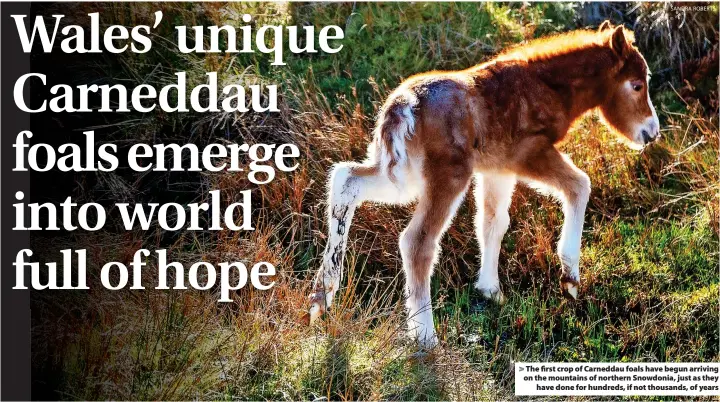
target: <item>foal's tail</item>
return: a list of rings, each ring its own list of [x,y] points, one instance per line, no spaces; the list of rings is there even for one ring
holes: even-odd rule
[[[383,107],[379,115],[375,130],[375,136],[380,152],[380,163],[383,169],[387,169],[387,173],[391,180],[394,180],[393,168],[397,166],[404,166],[408,160],[406,141],[412,138],[415,132],[415,119],[414,110],[419,102],[417,96],[407,89],[391,95]]]

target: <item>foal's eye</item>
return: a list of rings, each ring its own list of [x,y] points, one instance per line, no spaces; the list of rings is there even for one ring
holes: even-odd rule
[[[634,91],[638,92],[642,90],[643,86],[642,82],[640,81],[633,81],[631,84]]]

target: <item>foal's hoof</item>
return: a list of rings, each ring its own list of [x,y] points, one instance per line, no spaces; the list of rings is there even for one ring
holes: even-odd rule
[[[564,275],[561,279],[561,289],[563,293],[567,297],[574,299],[572,300],[577,300],[578,296],[579,285],[578,281]]]
[[[407,340],[411,346],[412,345],[416,346],[417,348],[415,355],[420,356],[426,355],[437,347],[439,343],[437,336],[433,334],[433,335],[425,337],[418,337],[416,333],[412,333],[414,332],[409,330]]]
[[[418,344],[420,348],[420,351],[429,351],[435,348],[438,344],[438,340],[437,336],[433,334],[434,335],[423,338],[418,339]]]
[[[408,356],[408,360],[415,362],[422,362],[427,360],[429,356],[429,352],[426,350],[421,349],[413,353]]]
[[[476,288],[478,292],[480,292],[483,298],[490,300],[500,305],[505,305],[506,299],[503,293],[499,287],[495,287],[490,289],[478,289]]]
[[[307,320],[310,324],[314,323],[317,319],[321,317],[326,310],[326,299],[325,294],[322,290],[318,290],[309,296],[310,302],[310,307]]]

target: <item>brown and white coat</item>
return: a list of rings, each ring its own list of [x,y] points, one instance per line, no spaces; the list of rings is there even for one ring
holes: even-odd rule
[[[436,71],[409,77],[389,96],[380,113],[366,159],[363,163],[343,162],[335,164],[330,175],[328,209],[329,237],[311,301],[310,316],[313,320],[329,307],[340,285],[347,238],[355,209],[364,201],[394,204],[417,202],[414,215],[400,237],[400,248],[406,280],[408,323],[411,334],[427,347],[436,343],[431,306],[430,277],[440,249],[439,243],[474,178],[477,209],[475,225],[482,255],[480,271],[475,286],[484,296],[501,303],[504,299],[498,277],[498,260],[501,242],[510,222],[508,211],[516,181],[521,180],[549,190],[561,200],[565,217],[557,251],[562,262],[561,289],[576,299],[580,280],[580,247],[585,211],[590,192],[590,179],[556,148],[575,121],[588,111],[598,109],[604,122],[632,146],[641,147],[659,137],[659,123],[648,94],[649,74],[645,60],[632,43],[632,32],[604,23],[598,31],[582,30],[538,40],[510,50],[487,62],[462,71],[448,72]]]

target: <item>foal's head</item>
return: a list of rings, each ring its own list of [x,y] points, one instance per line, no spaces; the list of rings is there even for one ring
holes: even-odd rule
[[[607,44],[612,50],[616,64],[608,80],[608,94],[599,109],[605,122],[618,133],[627,140],[628,145],[634,148],[641,148],[659,137],[659,122],[653,105],[649,97],[648,86],[650,74],[645,60],[636,47],[632,43],[632,33],[620,26],[612,30],[607,21],[601,26],[600,31],[608,31]]]

